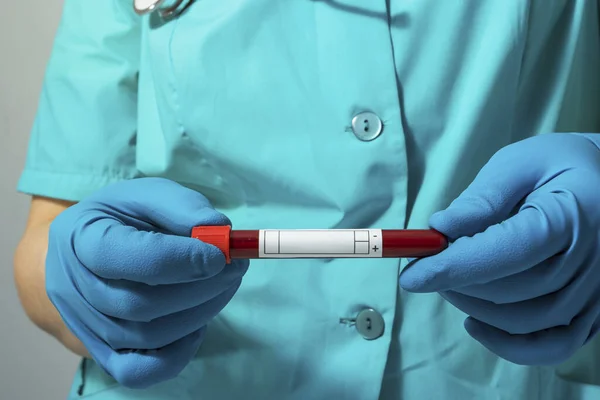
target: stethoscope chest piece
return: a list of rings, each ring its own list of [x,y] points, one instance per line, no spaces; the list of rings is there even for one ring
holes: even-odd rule
[[[168,1],[168,3],[173,3],[168,6],[161,8],[161,7],[166,0],[133,0],[133,7],[136,13],[140,15],[148,14],[160,9],[159,13],[160,13],[162,17],[167,17],[173,14],[183,4],[184,0],[176,0]]]
[[[147,14],[153,11],[159,7],[164,1],[165,0],[134,0],[134,8],[135,12],[141,15]]]

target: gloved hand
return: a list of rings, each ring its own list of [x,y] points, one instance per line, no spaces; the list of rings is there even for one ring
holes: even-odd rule
[[[168,180],[157,178],[142,178],[111,184],[63,212],[51,223],[46,264],[46,287],[48,295],[69,329],[80,339],[97,363],[120,383],[127,387],[142,388],[176,377],[195,355],[202,341],[207,325],[234,296],[248,267],[248,261],[235,261],[228,265],[222,252],[215,247],[190,237],[191,228],[196,225],[218,225],[231,224],[226,217],[213,209],[208,200],[199,193]]]
[[[599,331],[600,321],[600,134],[546,134],[509,145],[496,153],[466,190],[446,209],[433,215],[430,220],[430,226],[448,236],[452,243],[446,250],[436,255],[411,262],[401,273],[400,286],[410,292],[439,292],[448,301],[468,315],[464,325],[468,333],[495,354],[516,364],[541,365],[558,363],[567,359]]]

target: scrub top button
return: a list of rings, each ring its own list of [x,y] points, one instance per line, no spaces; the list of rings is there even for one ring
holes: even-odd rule
[[[358,332],[364,339],[369,340],[373,340],[378,338],[382,336],[384,332],[385,328],[385,323],[382,315],[375,310],[370,308],[361,311],[357,316],[355,323],[355,327]]]
[[[355,135],[359,140],[364,141],[370,141],[378,137],[381,133],[383,129],[383,124],[380,118],[375,114],[371,112],[364,112],[356,115],[352,120],[352,129]]]

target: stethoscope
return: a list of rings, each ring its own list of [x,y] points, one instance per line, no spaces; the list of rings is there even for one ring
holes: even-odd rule
[[[133,8],[138,15],[143,15],[151,13],[155,11],[159,13],[161,17],[166,18],[171,16],[175,14],[181,6],[186,0],[173,0],[173,4],[165,7],[160,6],[167,0],[134,0]]]

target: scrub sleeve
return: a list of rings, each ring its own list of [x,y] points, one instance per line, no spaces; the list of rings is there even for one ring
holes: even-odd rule
[[[89,1],[66,0],[50,58],[45,74],[37,111],[30,138],[24,169],[18,183],[17,190],[23,193],[67,200],[78,201],[92,192],[112,182],[136,176],[137,77],[140,54],[140,19],[133,11],[130,2],[118,0]]]

